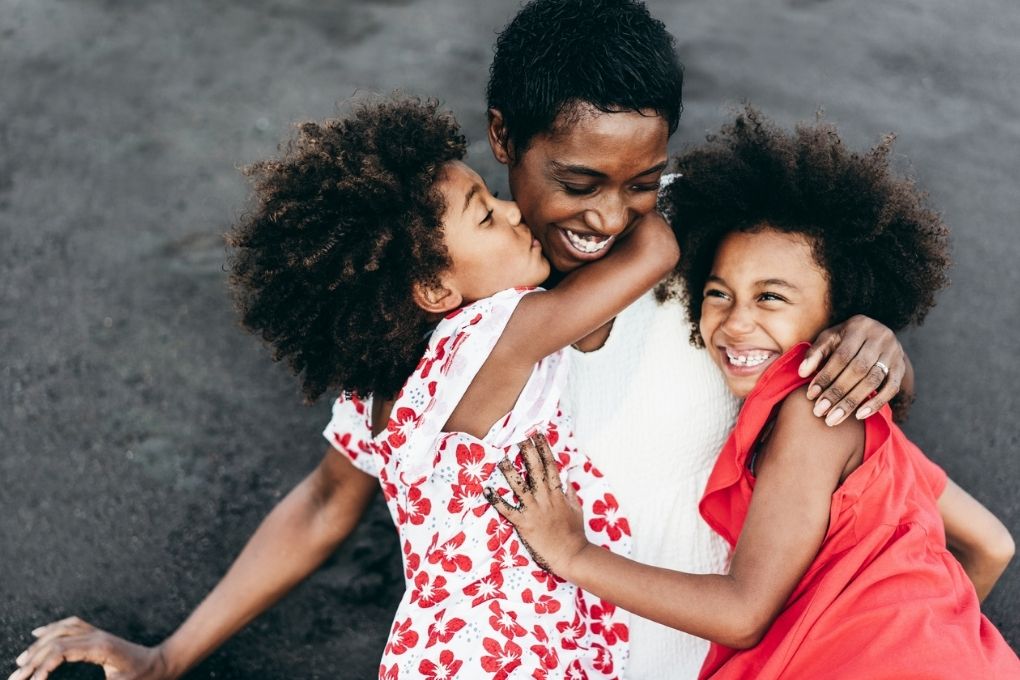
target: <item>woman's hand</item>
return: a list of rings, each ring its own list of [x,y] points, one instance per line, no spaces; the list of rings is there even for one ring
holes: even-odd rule
[[[508,459],[501,460],[499,467],[509,485],[520,501],[520,506],[515,507],[496,494],[490,487],[485,490],[486,498],[502,516],[513,524],[524,545],[539,566],[566,579],[570,562],[590,545],[585,535],[580,504],[572,487],[565,492],[560,483],[559,473],[546,439],[542,434],[519,444],[529,480],[524,480]]]
[[[31,631],[37,640],[17,658],[16,663],[19,667],[7,680],[43,680],[60,665],[66,662],[84,662],[102,666],[107,680],[160,680],[171,677],[159,648],[137,645],[99,629],[76,617],[71,617]]]
[[[799,369],[799,374],[805,377],[821,367],[809,386],[807,397],[815,400],[814,414],[831,426],[837,425],[856,410],[856,418],[863,419],[873,414],[899,393],[901,386],[912,392],[912,375],[907,358],[896,336],[889,328],[870,318],[858,315],[821,333],[808,352]]]

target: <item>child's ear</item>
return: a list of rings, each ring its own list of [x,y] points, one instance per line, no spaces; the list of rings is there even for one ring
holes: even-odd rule
[[[412,289],[412,297],[417,306],[429,313],[443,315],[460,306],[463,301],[462,295],[454,288],[448,287],[444,281],[433,285],[422,283],[414,283]]]
[[[512,156],[507,132],[502,114],[498,109],[492,108],[488,108],[488,125],[487,134],[490,147],[494,156],[498,162],[505,165],[509,164]]]

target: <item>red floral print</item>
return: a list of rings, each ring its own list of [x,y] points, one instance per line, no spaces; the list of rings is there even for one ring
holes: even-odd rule
[[[435,615],[433,623],[429,625],[428,632],[428,641],[425,648],[427,648],[439,643],[447,644],[452,640],[455,634],[463,628],[467,624],[462,618],[451,617],[448,621],[446,618],[446,609],[440,611]]]
[[[412,629],[412,620],[410,617],[402,622],[398,621],[394,622],[391,632],[389,642],[386,647],[386,654],[400,655],[404,653],[409,649],[417,645],[419,637],[417,632]]]
[[[499,601],[492,601],[489,606],[489,609],[492,614],[489,618],[489,624],[492,629],[511,639],[524,636],[526,632],[525,628],[518,623],[518,615],[515,611],[504,610],[501,606]]]
[[[428,498],[424,498],[421,490],[419,486],[411,486],[407,493],[407,503],[403,506],[398,505],[398,524],[402,524],[409,523],[413,525],[421,525],[424,521],[426,516],[430,514],[431,510],[431,502]]]
[[[617,608],[613,604],[601,600],[596,604],[591,605],[591,630],[594,635],[601,635],[607,644],[614,645],[620,640],[629,641],[629,634],[627,626],[624,622],[616,617]]]
[[[470,571],[472,567],[472,561],[468,556],[458,552],[458,549],[463,545],[465,537],[464,532],[461,532],[441,545],[438,549],[432,551],[428,558],[428,562],[434,565],[439,563],[446,572],[464,571],[465,572]]]
[[[448,680],[454,677],[460,668],[463,662],[459,660],[455,659],[453,652],[447,648],[441,651],[438,661],[438,664],[428,659],[423,659],[419,665],[419,671],[425,680]]]
[[[483,646],[488,655],[481,657],[481,665],[486,672],[494,674],[493,680],[506,680],[515,669],[521,665],[522,648],[511,640],[507,640],[503,646],[497,640],[490,638],[483,638]]]
[[[628,520],[620,515],[618,502],[613,494],[605,494],[604,499],[595,501],[592,508],[595,515],[589,521],[589,525],[592,530],[598,532],[605,532],[611,540],[615,541],[620,539],[623,534],[631,536]]]
[[[422,608],[429,608],[449,597],[449,593],[444,587],[448,581],[441,575],[436,575],[434,579],[430,580],[429,575],[426,571],[422,571],[414,579],[414,589],[411,594],[410,601],[417,604]]]

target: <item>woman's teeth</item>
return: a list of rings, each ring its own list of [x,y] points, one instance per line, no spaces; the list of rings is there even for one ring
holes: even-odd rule
[[[590,254],[600,251],[605,248],[612,239],[612,237],[593,235],[581,235],[564,228],[567,237],[572,246],[583,253]]]
[[[726,353],[729,361],[732,365],[739,366],[753,367],[762,364],[771,357],[775,353],[762,351],[738,354],[726,349]]]

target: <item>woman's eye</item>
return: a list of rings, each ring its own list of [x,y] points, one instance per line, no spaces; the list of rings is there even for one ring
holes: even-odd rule
[[[657,192],[659,188],[659,183],[653,184],[646,184],[636,185],[632,186],[632,190],[636,192],[650,192],[655,191]]]
[[[562,186],[567,193],[573,195],[588,195],[594,193],[597,188],[595,185],[583,186],[574,186],[576,185],[563,184]]]

